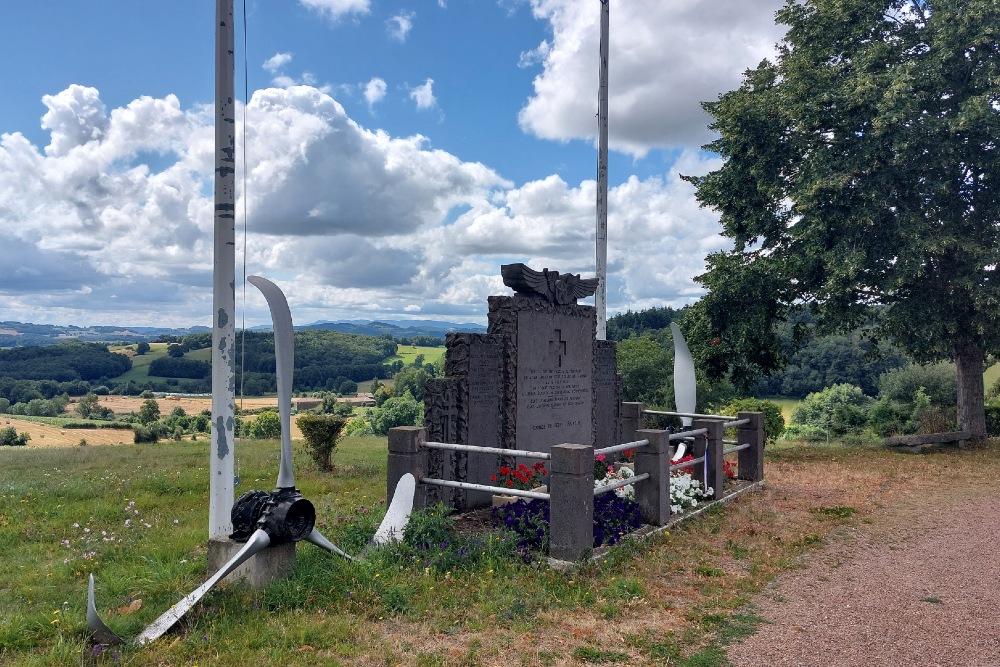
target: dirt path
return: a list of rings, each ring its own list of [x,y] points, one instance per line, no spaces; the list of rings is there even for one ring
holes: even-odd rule
[[[846,530],[828,546],[808,557],[804,568],[781,577],[753,601],[757,611],[766,621],[756,634],[730,646],[727,654],[734,667],[893,665],[908,666],[959,665],[973,667],[1000,666],[1000,494],[995,481],[988,496],[970,497],[956,486],[909,493],[895,497],[888,493],[873,521]]]

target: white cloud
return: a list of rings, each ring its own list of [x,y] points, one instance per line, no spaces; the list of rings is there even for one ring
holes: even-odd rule
[[[417,109],[428,109],[433,108],[436,104],[436,99],[433,93],[433,79],[429,78],[422,85],[414,87],[410,89],[410,96],[416,103]]]
[[[299,0],[302,5],[306,7],[314,10],[332,20],[337,20],[346,15],[351,14],[367,14],[370,10],[370,0]]]
[[[386,95],[387,85],[385,81],[379,77],[374,77],[364,86],[364,97],[370,110],[378,103],[382,101]]]
[[[263,65],[264,69],[273,74],[280,70],[286,65],[291,62],[293,58],[293,54],[286,52],[280,52],[265,61]]]
[[[402,11],[394,15],[387,21],[387,30],[390,37],[395,40],[401,42],[405,42],[408,34],[411,30],[413,26],[413,18],[416,16],[414,12]]]
[[[708,117],[700,108],[700,102],[716,99],[719,94],[739,86],[741,72],[771,55],[782,31],[773,24],[773,14],[783,3],[779,0],[685,0],[673,3],[660,0],[632,0],[610,4],[609,108],[609,134],[612,148],[639,156],[656,147],[698,146],[709,140]],[[551,22],[553,37],[522,57],[522,63],[541,61],[544,69],[534,80],[534,93],[520,112],[519,122],[525,131],[543,138],[561,140],[596,137],[600,4],[573,0],[530,0],[535,17]]]
[[[47,155],[57,157],[66,155],[70,150],[101,138],[107,130],[107,122],[104,105],[100,100],[96,89],[73,84],[65,90],[54,96],[50,95],[43,96],[43,103],[49,108],[42,118],[42,128],[51,131],[51,141],[45,150]]]
[[[516,261],[583,274],[593,274],[595,183],[589,179],[573,185],[554,174],[516,186],[485,166],[432,147],[424,136],[397,137],[358,125],[332,96],[309,85],[256,91],[248,106],[247,151],[238,132],[237,154],[247,156],[247,271],[275,277],[286,288],[297,321],[393,315],[419,304],[421,316],[466,321],[484,317],[488,295],[508,293],[499,276],[499,264]],[[108,112],[96,89],[74,86],[44,99],[48,109],[43,122],[52,137],[43,151],[21,134],[0,134],[0,224],[5,238],[0,253],[6,278],[0,285],[9,319],[83,323],[206,324],[211,293],[213,206],[211,191],[214,158],[211,108],[182,109],[177,97],[141,98]],[[664,177],[632,178],[612,188],[609,197],[609,305],[612,310],[660,304],[684,305],[700,292],[691,278],[702,271],[705,254],[722,246],[713,214],[698,207],[691,188],[677,173],[703,174],[716,163],[687,151]],[[251,300],[249,317],[249,321],[267,321],[263,304]],[[239,166],[237,211],[243,211],[242,170]]]

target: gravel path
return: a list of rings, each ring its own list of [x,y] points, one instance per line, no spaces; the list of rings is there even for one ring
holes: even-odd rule
[[[728,656],[734,667],[825,666],[1000,666],[1000,497],[961,499],[937,493],[923,497],[911,496],[898,507],[886,506],[887,512],[867,525],[860,522],[826,547],[808,557],[804,568],[783,576],[754,600],[754,607],[766,621],[756,634],[728,647]]]

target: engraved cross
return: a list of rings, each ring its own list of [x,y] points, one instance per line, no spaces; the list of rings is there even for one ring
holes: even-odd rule
[[[450,394],[447,398],[449,399],[441,411],[440,420],[443,441],[447,443],[456,442],[458,437],[457,428],[457,418],[459,413],[453,398]]]
[[[567,346],[566,341],[562,340],[561,329],[556,329],[553,339],[549,341],[549,352],[550,358],[554,358],[556,362],[556,367],[562,368],[562,359],[564,355],[566,355]]]

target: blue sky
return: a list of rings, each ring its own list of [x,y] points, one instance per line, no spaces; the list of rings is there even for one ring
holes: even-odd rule
[[[599,0],[304,0],[280,2],[248,0],[245,68],[251,98],[244,111],[243,22],[237,21],[237,94],[247,129],[246,221],[247,271],[270,277],[285,289],[296,320],[427,318],[484,322],[487,295],[507,293],[499,277],[499,264],[515,262],[593,275]],[[58,323],[186,326],[210,323],[212,257],[211,191],[214,3],[203,0],[161,2],[49,0],[43,3],[4,3],[0,49],[0,230],[3,234],[0,319]],[[781,33],[772,23],[776,0],[611,0],[609,311],[691,303],[700,293],[694,281],[707,253],[722,247],[714,214],[698,208],[691,189],[676,174],[703,173],[718,163],[698,149],[711,137],[698,104],[738,85],[741,72],[770,54]],[[247,290],[247,323],[267,322],[266,307],[253,290]],[[239,246],[245,238],[242,218],[237,229]]]

